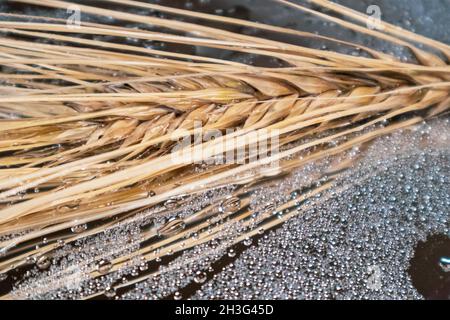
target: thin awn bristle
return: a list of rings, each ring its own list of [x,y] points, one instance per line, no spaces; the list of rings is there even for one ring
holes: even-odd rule
[[[327,41],[359,48],[368,55],[356,56],[305,47],[181,21],[145,16],[80,4],[81,10],[86,13],[166,28],[175,32],[191,30],[189,37],[97,23],[83,23],[76,31],[69,29],[63,19],[7,14],[0,15],[9,19],[0,22],[0,31],[8,36],[0,38],[0,122],[0,235],[21,235],[1,238],[0,248],[7,257],[0,262],[0,274],[27,264],[30,258],[51,255],[59,246],[55,240],[34,248],[41,238],[48,237],[85,224],[93,226],[64,236],[64,243],[71,243],[103,232],[129,220],[157,216],[171,208],[161,208],[161,204],[227,186],[238,186],[227,196],[219,196],[187,217],[162,228],[150,228],[141,234],[139,250],[118,257],[112,248],[111,272],[117,271],[138,256],[147,261],[154,261],[168,253],[179,252],[209,241],[235,223],[247,230],[231,242],[237,243],[256,234],[248,194],[254,185],[290,172],[326,157],[342,155],[356,146],[364,146],[378,137],[416,125],[425,119],[447,112],[449,107],[450,68],[439,55],[418,48],[414,43],[422,43],[449,58],[450,48],[445,44],[384,24],[386,32],[373,30],[284,0],[275,1],[328,19],[345,27],[409,49],[419,63],[404,62],[395,57],[364,46],[296,30],[127,0],[106,0],[127,7],[153,9],[177,15]],[[110,36],[195,46],[274,58],[285,65],[275,68],[259,67],[229,60],[102,41],[93,36]],[[275,137],[279,139],[279,153],[271,144],[269,157],[251,162],[247,153],[244,163],[210,165],[202,172],[195,163],[176,156],[189,151],[196,159],[220,157],[243,146],[232,142],[236,139],[252,139],[257,132],[255,144]],[[173,150],[177,139],[194,136],[200,128],[204,132],[219,131],[226,134],[198,145],[190,144],[180,151]],[[311,191],[272,209],[282,211],[333,187],[334,174],[330,174],[327,181]],[[224,213],[219,224],[209,228],[207,220],[217,218],[217,208],[230,199],[239,199],[239,208]],[[360,21],[364,16],[327,1],[313,0],[314,3]],[[20,3],[60,9],[69,7],[70,3],[56,0],[15,0]],[[268,210],[256,220],[268,230],[286,221],[298,211],[272,222]],[[354,160],[348,159],[332,170],[338,171],[351,165]],[[191,238],[180,249],[180,240],[192,233],[197,233],[199,237]],[[159,232],[168,232],[167,236],[147,245]],[[271,172],[266,166],[279,161],[279,167]],[[100,276],[98,269],[87,272],[93,278]],[[181,224],[190,226],[174,233]],[[23,37],[36,40],[31,46]]]

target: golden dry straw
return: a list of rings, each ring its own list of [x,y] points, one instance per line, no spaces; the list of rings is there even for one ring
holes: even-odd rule
[[[27,233],[2,241],[0,245],[9,256],[0,263],[0,273],[27,263],[28,258],[50,253],[59,246],[51,235],[81,224],[97,222],[98,226],[63,238],[67,243],[98,233],[168,200],[227,185],[241,186],[233,197],[239,197],[243,209],[248,203],[245,194],[256,182],[288,173],[312,161],[338,154],[381,136],[446,112],[449,106],[450,68],[445,60],[450,57],[450,47],[383,22],[383,30],[370,30],[364,26],[366,16],[326,0],[309,0],[317,5],[333,10],[361,25],[282,0],[277,2],[329,20],[346,28],[407,48],[416,57],[417,63],[401,61],[396,57],[360,45],[296,30],[128,0],[104,0],[105,3],[118,4],[133,8],[149,9],[202,20],[248,27],[294,36],[334,42],[359,49],[366,55],[354,56],[266,39],[183,21],[146,16],[86,5],[78,5],[83,13],[111,17],[119,20],[164,28],[165,33],[83,21],[77,30],[66,27],[66,20],[1,13],[0,29],[6,36],[0,37],[0,153],[0,235]],[[203,47],[275,58],[283,62],[287,67],[265,68],[216,58],[165,51],[99,40],[100,35]],[[256,131],[260,140],[279,136],[281,151],[261,160],[237,164],[210,165],[206,171],[199,171],[194,161],[219,156],[243,146],[229,142],[252,137]],[[139,254],[148,262],[172,250],[180,250],[178,241],[189,232],[200,232],[198,239],[187,241],[185,248],[193,247],[212,238],[226,226],[220,225],[210,233],[202,232],[206,224],[198,224],[113,262],[112,272]],[[195,123],[201,123],[202,132],[218,130],[224,134],[216,140],[201,142],[202,154],[194,144],[186,148],[195,156],[189,164],[173,155],[187,150],[173,151],[177,139],[196,134]],[[66,9],[71,3],[55,0],[16,0],[23,4]],[[221,202],[212,202],[208,207],[192,216],[192,220],[215,215]],[[227,223],[249,224],[250,209],[244,211]],[[53,240],[35,249],[29,244],[43,237]],[[152,229],[143,233],[142,242],[153,237],[158,230]],[[264,168],[273,161],[280,161],[280,168],[271,171]],[[257,232],[252,231],[235,240],[239,241]],[[344,162],[336,166],[342,168],[352,164]],[[429,51],[417,47],[417,43],[423,44]],[[270,228],[286,219],[266,225]]]

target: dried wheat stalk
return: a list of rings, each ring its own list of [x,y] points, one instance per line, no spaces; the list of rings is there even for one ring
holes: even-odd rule
[[[272,57],[285,62],[289,68],[262,68],[224,60],[150,49],[74,36],[63,20],[53,18],[27,17],[5,14],[8,19],[0,21],[0,30],[8,35],[0,39],[0,63],[3,67],[0,76],[0,118],[0,235],[6,235],[29,230],[25,235],[4,241],[0,244],[11,256],[0,263],[0,273],[27,263],[27,258],[50,253],[59,245],[54,241],[35,249],[28,243],[80,224],[98,222],[99,226],[64,238],[69,242],[98,233],[151,207],[178,196],[193,194],[222,185],[235,184],[244,186],[232,196],[241,197],[241,209],[247,204],[244,194],[256,181],[284,173],[326,156],[335,155],[380,136],[418,123],[425,117],[435,116],[449,110],[450,67],[438,55],[418,48],[414,43],[421,43],[449,58],[450,48],[446,45],[383,23],[383,33],[285,1],[279,2],[333,21],[355,31],[379,38],[410,49],[419,63],[402,62],[395,57],[361,46],[295,30],[127,0],[104,0],[132,7],[153,9],[179,15],[329,41],[360,48],[370,57],[358,57],[294,45],[185,22],[144,16],[84,5],[79,6],[83,12],[167,28],[173,31],[190,30],[190,37],[93,23],[84,23],[75,31],[79,34],[124,37],[212,48]],[[212,166],[205,172],[196,172],[194,164],[173,160],[174,139],[194,134],[196,121],[201,123],[203,131],[235,129],[232,133],[202,144],[204,155],[199,154],[194,146],[189,147],[196,158],[218,156],[239,146],[226,144],[237,137],[250,137],[253,132],[268,132],[269,137],[279,135],[282,151],[262,160],[241,165],[227,164]],[[225,226],[220,226],[211,233],[201,232],[206,224],[200,224],[115,261],[112,272],[139,254],[149,261],[179,248],[179,241],[189,232],[200,231],[199,239],[187,241],[185,249],[207,241]],[[360,21],[367,17],[328,1],[312,0],[317,4]],[[70,3],[53,0],[16,0],[21,3],[65,9]],[[229,222],[247,224],[252,211],[246,211]],[[215,213],[219,204],[215,202],[191,218],[200,218],[207,212]],[[280,160],[280,168],[274,172],[263,171],[264,165]],[[156,229],[143,233],[143,241],[155,236]],[[329,146],[340,138],[347,138],[347,142]],[[46,41],[28,43],[23,37]],[[250,236],[257,231],[250,231],[235,241]],[[286,220],[266,224],[270,228]],[[375,126],[389,119],[390,125]],[[217,149],[221,143],[230,149]]]

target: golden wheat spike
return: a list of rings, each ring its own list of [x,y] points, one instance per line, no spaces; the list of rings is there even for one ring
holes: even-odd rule
[[[0,246],[12,252],[11,258],[0,263],[0,272],[25,264],[28,257],[51,253],[58,246],[53,242],[34,250],[20,245],[84,223],[99,222],[116,217],[95,228],[67,236],[66,243],[98,233],[163,202],[177,197],[195,194],[218,186],[238,184],[248,187],[272,174],[287,172],[323,157],[338,154],[375,138],[412,125],[429,116],[435,116],[448,110],[450,87],[449,66],[435,54],[417,48],[411,41],[421,42],[449,56],[447,45],[394,28],[386,23],[386,32],[376,31],[284,1],[279,2],[333,21],[351,29],[406,47],[412,51],[420,63],[401,62],[396,58],[369,48],[362,47],[371,57],[357,57],[299,46],[180,21],[149,17],[86,5],[79,6],[83,12],[169,28],[178,31],[191,30],[194,35],[186,36],[83,22],[77,32],[83,35],[117,36],[185,44],[278,58],[289,66],[282,68],[265,68],[219,59],[156,50],[74,36],[62,20],[50,19],[46,22],[36,22],[36,16],[23,23],[23,16],[10,15],[8,21],[0,21],[0,30],[9,35],[0,39],[0,64],[5,68],[0,75],[0,152],[4,155],[0,159],[0,235],[29,231],[25,235],[1,242]],[[195,171],[195,162],[234,151],[246,145],[232,143],[236,138],[251,139],[257,131],[255,143],[279,136],[282,151],[259,161],[210,166],[206,173]],[[188,232],[199,231],[201,236],[185,245],[187,249],[211,239],[225,227],[220,225],[210,233],[202,232],[203,223],[132,254],[115,259],[111,272],[140,254],[149,262],[171,251],[181,250],[177,241]],[[109,0],[105,2],[155,9],[182,15],[283,33],[329,40],[333,39],[284,28],[125,0]],[[204,132],[221,131],[221,137],[198,145],[189,145],[184,150],[172,151],[178,139],[197,134],[198,123]],[[54,8],[65,8],[71,3],[54,0],[17,0],[16,2]],[[361,21],[364,16],[326,1],[312,1]],[[247,224],[252,211],[246,211],[229,222]],[[263,173],[262,167],[280,160],[279,172]],[[244,188],[232,194],[246,204]],[[28,45],[23,36],[47,42]],[[156,234],[154,229],[143,235],[143,242]],[[181,154],[190,152],[194,157],[187,163]],[[198,211],[191,219],[203,217],[205,211]],[[333,146],[338,138],[347,138],[346,142]],[[393,120],[388,126],[375,126],[387,120]],[[236,241],[252,235],[252,231],[240,236]],[[207,207],[215,214],[216,202]],[[284,220],[265,225],[269,229]],[[15,76],[16,71],[27,72],[22,76]],[[356,46],[336,39],[341,44]],[[92,269],[92,278],[99,275]]]

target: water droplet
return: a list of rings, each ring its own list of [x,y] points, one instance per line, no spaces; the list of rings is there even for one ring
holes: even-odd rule
[[[294,191],[290,193],[290,196],[291,200],[295,200],[299,195],[300,194],[296,191]]]
[[[264,207],[264,211],[270,213],[272,213],[276,211],[276,205],[274,203],[270,202]]]
[[[168,199],[164,204],[164,207],[167,209],[173,209],[177,207],[178,205],[178,200],[174,198],[172,198]]]
[[[51,261],[47,256],[44,255],[37,259],[36,264],[39,269],[44,270],[50,267]]]
[[[252,244],[253,240],[250,238],[246,238],[243,243],[244,243],[245,246],[250,246]]]
[[[85,231],[86,229],[87,231],[87,224],[82,224],[74,226],[71,229],[72,232],[75,233],[81,233]]]
[[[79,208],[80,201],[75,201],[73,202],[61,205],[56,208],[56,211],[60,213],[66,213],[75,210]]]
[[[229,249],[228,252],[228,256],[231,257],[235,257],[236,255],[236,253],[234,249]]]
[[[237,197],[229,197],[223,201],[220,205],[219,210],[221,213],[225,213],[228,214],[233,213],[239,210],[241,206],[241,202],[239,198]]]
[[[174,300],[181,300],[182,298],[182,297],[181,293],[177,291],[178,292],[175,292],[174,296]]]
[[[111,287],[108,287],[106,288],[104,293],[106,297],[111,298],[115,297],[116,295],[116,291],[115,289]]]
[[[105,259],[101,259],[98,263],[96,267],[98,272],[103,275],[108,273],[111,270],[112,266],[112,265],[110,261]]]
[[[201,271],[197,271],[195,275],[194,280],[195,282],[200,284],[204,283],[207,279],[207,275],[206,273]]]
[[[439,262],[440,267],[441,267],[444,272],[450,272],[450,257],[442,257]]]
[[[176,234],[185,228],[186,225],[183,219],[173,218],[172,218],[157,231],[158,235],[161,236],[170,236]]]
[[[224,9],[220,8],[217,9],[213,12],[217,15],[224,15],[225,11]]]
[[[7,279],[8,277],[8,275],[4,273],[0,273],[0,281],[3,281]]]

